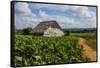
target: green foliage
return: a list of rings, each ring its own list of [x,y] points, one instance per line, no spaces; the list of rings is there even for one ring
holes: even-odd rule
[[[78,44],[78,39],[72,37],[68,37],[64,36],[65,37],[50,37],[36,36],[20,35],[16,35],[15,50],[15,58],[16,66],[28,66],[37,65],[52,64],[60,64],[67,63],[80,62],[84,62],[88,61],[88,59],[83,57],[83,50]]]
[[[27,35],[31,34],[32,28],[26,28],[21,31],[23,31],[23,35]]]
[[[15,34],[21,34],[19,35],[23,34],[22,30],[20,29],[16,29],[15,32]]]
[[[70,32],[66,32],[65,31],[64,36],[69,36],[70,34]]]

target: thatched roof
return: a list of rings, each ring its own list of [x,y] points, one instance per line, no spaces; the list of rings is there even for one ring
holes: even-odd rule
[[[33,27],[32,34],[42,34],[50,27],[54,28],[58,28],[61,29],[61,28],[55,20],[51,20],[53,21],[46,21],[40,22],[34,29]]]

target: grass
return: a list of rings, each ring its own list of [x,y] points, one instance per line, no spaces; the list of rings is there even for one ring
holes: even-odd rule
[[[89,33],[87,32],[85,33],[71,33],[70,36],[82,37],[82,38],[86,39],[86,43],[91,47],[94,49],[92,50],[96,50],[97,44],[96,40],[97,41],[96,37],[96,33],[90,32]]]

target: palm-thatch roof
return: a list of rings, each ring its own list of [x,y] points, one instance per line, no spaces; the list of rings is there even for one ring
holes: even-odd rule
[[[49,27],[61,29],[61,28],[58,23],[54,20],[50,21],[46,21],[40,22],[34,29],[33,27],[32,34],[36,34],[37,35],[38,34],[42,34],[43,36],[43,34]]]

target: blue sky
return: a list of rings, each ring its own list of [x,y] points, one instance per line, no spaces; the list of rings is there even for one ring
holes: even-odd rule
[[[15,26],[17,29],[21,29],[29,27],[32,27],[33,28],[42,21],[45,21],[56,20],[61,27],[62,28],[95,28],[96,26],[96,7],[83,6],[67,5],[62,5],[48,4],[32,3],[20,2],[16,2],[14,6],[15,8]]]

